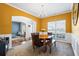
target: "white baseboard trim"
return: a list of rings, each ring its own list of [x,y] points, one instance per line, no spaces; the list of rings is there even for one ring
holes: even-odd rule
[[[78,46],[77,45],[79,37],[77,35],[73,34],[72,35],[72,48],[75,56],[78,56],[77,48]]]
[[[72,48],[75,56],[78,56],[77,52],[73,49],[73,45]]]

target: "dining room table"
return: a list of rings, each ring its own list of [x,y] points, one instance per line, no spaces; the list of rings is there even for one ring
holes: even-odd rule
[[[52,44],[52,35],[45,34],[41,34],[40,36],[39,34],[39,39],[40,39],[42,43],[43,41],[43,45],[45,48],[44,47],[45,51],[44,49],[45,53],[47,50],[47,46],[49,46],[50,50],[50,54],[51,52],[51,45],[49,44]]]

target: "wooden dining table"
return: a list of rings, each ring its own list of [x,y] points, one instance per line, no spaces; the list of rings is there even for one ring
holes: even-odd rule
[[[46,46],[52,43],[52,34],[51,36],[47,35],[39,35],[39,39],[42,40],[43,44],[44,47],[45,45],[45,50],[46,52],[47,48]],[[51,45],[50,47],[50,54],[51,52]]]
[[[39,35],[39,39],[43,40],[44,45],[45,44],[47,40],[51,40],[52,38],[52,36],[46,35]]]
[[[52,38],[52,35],[39,35],[39,39],[47,40],[48,39]]]

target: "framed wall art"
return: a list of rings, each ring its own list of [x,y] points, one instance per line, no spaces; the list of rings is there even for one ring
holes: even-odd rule
[[[73,6],[73,24],[76,25],[77,25],[78,20],[78,16],[79,4],[78,3],[74,3]]]

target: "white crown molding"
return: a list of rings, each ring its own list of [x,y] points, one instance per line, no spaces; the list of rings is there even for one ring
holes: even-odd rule
[[[27,11],[27,12],[24,10],[11,4],[8,3],[4,3],[14,8],[24,12],[29,14],[32,15],[31,13]],[[36,15],[35,17],[37,17]],[[33,14],[33,16],[34,16],[34,15]],[[38,18],[39,18],[39,17],[38,16]]]
[[[51,15],[43,18],[43,19],[46,18],[53,16],[55,16],[68,13],[73,11],[69,10],[69,11],[65,11],[61,13]]]

